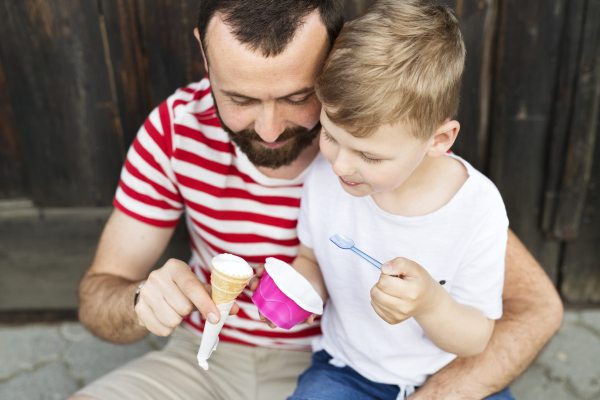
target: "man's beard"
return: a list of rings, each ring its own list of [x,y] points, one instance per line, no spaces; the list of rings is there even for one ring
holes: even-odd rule
[[[248,158],[255,166],[264,167],[275,169],[289,165],[298,158],[302,151],[311,145],[321,130],[321,125],[319,121],[312,129],[299,126],[287,128],[281,133],[276,142],[288,142],[280,147],[272,149],[268,148],[261,144],[263,141],[254,129],[247,129],[237,132],[233,132],[223,121],[220,116],[215,101],[215,110],[222,127],[228,134],[230,138]]]

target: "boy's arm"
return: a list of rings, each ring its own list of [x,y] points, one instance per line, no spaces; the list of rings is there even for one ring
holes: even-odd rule
[[[372,305],[377,314],[388,323],[393,324],[399,323],[413,316],[430,340],[440,349],[461,356],[469,356],[481,353],[489,341],[494,325],[494,321],[490,320],[480,311],[472,307],[458,303],[449,294],[440,284],[433,279],[425,269],[415,262],[402,258],[398,258],[384,264],[381,269],[382,273],[379,281],[371,290]]]
[[[292,265],[295,269],[309,281],[315,290],[323,300],[324,304],[328,298],[328,294],[320,268],[317,262],[316,258],[312,249],[307,247],[301,243],[298,254]]]
[[[563,315],[562,303],[552,283],[539,265],[515,235],[509,229],[506,257],[506,267],[503,300],[503,316],[497,321],[489,344],[481,354],[466,358],[458,358],[428,379],[416,393],[410,396],[410,400],[480,400],[503,389],[530,364],[540,350],[560,327]]]
[[[292,264],[293,268],[297,270],[300,274],[306,278],[313,287],[317,293],[323,300],[324,303],[328,300],[328,295],[322,274],[313,251],[313,250],[301,244],[300,245],[298,255]],[[255,270],[257,275],[251,279],[248,285],[251,290],[255,291],[264,272],[264,264],[260,264]],[[259,312],[260,318],[268,323],[271,328],[276,328],[276,326]],[[311,326],[315,317],[313,313],[305,322]]]

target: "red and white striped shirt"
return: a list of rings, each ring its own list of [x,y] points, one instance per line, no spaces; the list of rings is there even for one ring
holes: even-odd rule
[[[181,215],[185,210],[192,251],[191,267],[201,281],[210,282],[210,263],[213,257],[221,253],[229,253],[242,257],[253,267],[272,256],[289,263],[296,257],[299,244],[296,228],[303,182],[307,171],[292,180],[270,178],[262,174],[230,140],[215,114],[209,82],[206,78],[177,91],[151,113],[139,131],[128,153],[114,201],[114,205],[125,213],[143,222],[160,227],[175,227]],[[257,309],[251,300],[252,292],[246,289],[237,299],[241,311],[237,315],[228,317],[220,335],[221,340],[251,345],[287,349],[310,350],[310,340],[321,333],[318,323],[311,326],[301,324],[288,331],[270,328],[258,318]],[[204,322],[198,312],[194,312],[183,322],[197,332],[202,332]]]

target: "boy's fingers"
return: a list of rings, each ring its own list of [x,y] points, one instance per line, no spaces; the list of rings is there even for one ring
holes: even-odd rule
[[[394,297],[403,298],[406,293],[411,293],[413,289],[413,284],[405,278],[400,277],[396,277],[382,273],[377,283],[374,287],[389,295]]]
[[[417,276],[420,270],[420,266],[416,262],[401,257],[399,257],[387,262],[382,265],[381,270],[382,274],[389,275],[396,275],[401,278],[406,277]]]
[[[276,327],[273,323],[261,314],[260,311],[258,312],[260,320],[266,321],[269,327],[273,329],[277,328]]]
[[[260,279],[264,273],[265,269],[264,268],[264,264],[259,264],[255,269],[255,274],[250,280],[247,286],[251,289],[249,290],[255,291],[257,288],[260,281]]]
[[[402,307],[403,303],[402,299],[397,297],[392,294],[388,293],[380,288],[380,284],[378,282],[371,290],[370,294],[373,301],[387,308],[394,309],[398,309]],[[392,278],[397,279],[398,278]]]
[[[264,265],[265,264],[260,264],[255,268],[255,272],[258,277],[262,277],[263,274],[265,270]]]
[[[255,275],[250,280],[248,284],[249,289],[253,291],[254,291],[257,289],[260,279],[260,278]]]
[[[383,320],[389,324],[393,324],[395,320],[389,313],[389,312],[381,307],[376,303],[373,301],[371,301],[371,305],[374,310]]]

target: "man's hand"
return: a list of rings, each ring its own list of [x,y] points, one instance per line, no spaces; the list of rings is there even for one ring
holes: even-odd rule
[[[220,318],[219,312],[211,297],[211,286],[200,281],[186,263],[172,258],[163,267],[150,273],[140,292],[135,309],[140,325],[144,326],[150,331],[159,336],[167,336],[193,311],[198,310],[209,322],[216,324]],[[236,314],[239,310],[239,306],[236,303],[229,314]]]
[[[434,308],[440,297],[439,292],[442,288],[423,267],[413,261],[399,257],[382,265],[380,278],[378,282],[371,290],[371,304],[376,313],[385,321],[390,324],[397,324],[417,315]]]
[[[473,357],[459,357],[429,378],[419,390],[409,397],[412,400],[480,400],[503,389],[530,364],[542,347],[560,327],[563,315],[563,309],[560,297],[547,275],[511,230],[509,230],[506,258],[506,268],[503,298],[503,315],[496,323],[491,340],[483,353]]]

